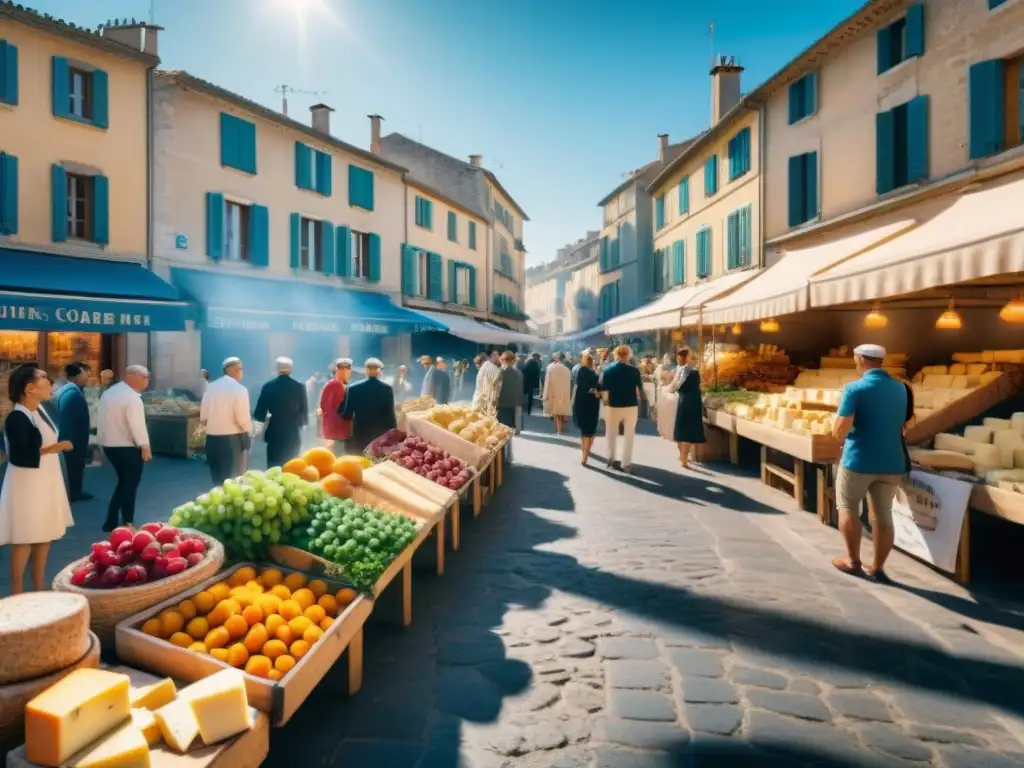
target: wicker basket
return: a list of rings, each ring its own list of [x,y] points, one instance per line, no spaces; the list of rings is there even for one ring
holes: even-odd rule
[[[201,564],[164,579],[135,586],[111,589],[82,588],[71,584],[72,573],[88,561],[88,557],[74,561],[57,574],[52,583],[53,590],[81,594],[89,601],[91,629],[99,638],[104,650],[114,650],[114,629],[121,620],[183,592],[210,578],[221,570],[225,559],[224,548],[220,542],[206,534],[187,529],[181,530],[201,537],[206,546],[206,556]]]

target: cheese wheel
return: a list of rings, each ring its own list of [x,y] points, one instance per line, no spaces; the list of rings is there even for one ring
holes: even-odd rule
[[[967,455],[973,452],[973,443],[962,436],[945,433],[937,434],[934,440],[934,446],[936,450],[943,451],[951,451]]]
[[[950,389],[959,390],[967,389],[968,385],[968,377],[965,375],[954,375],[950,384]]]
[[[972,364],[980,364],[985,363],[985,353],[954,353],[951,358],[956,362]]]
[[[76,663],[86,654],[90,646],[89,629],[89,608],[86,598],[78,594],[55,592],[37,592],[11,596],[0,601],[0,685],[27,680],[56,672]]]
[[[991,427],[985,426],[967,426],[964,431],[964,437],[970,442],[982,444],[991,443],[994,431]]]
[[[981,465],[993,469],[1002,467],[1002,454],[1000,449],[994,445],[977,443],[974,447],[973,457],[976,465]]]

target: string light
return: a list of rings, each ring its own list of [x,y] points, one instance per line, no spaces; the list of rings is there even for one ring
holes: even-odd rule
[[[778,333],[780,330],[780,325],[776,319],[770,318],[760,323],[760,331],[763,333]]]

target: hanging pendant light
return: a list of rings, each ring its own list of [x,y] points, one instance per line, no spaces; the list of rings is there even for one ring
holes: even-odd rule
[[[1009,301],[1000,311],[999,318],[1005,322],[1012,324],[1024,324],[1024,300],[1019,293],[1017,297]]]
[[[740,324],[736,322],[732,327],[731,331],[732,335],[737,336],[741,335],[742,329]]]
[[[727,329],[725,325],[719,325],[717,331],[718,334],[725,335],[727,331]]]
[[[870,312],[864,317],[864,327],[872,329],[878,329],[886,327],[888,323],[888,319],[886,315],[881,312],[881,308],[879,303],[875,302]]]
[[[770,318],[760,323],[760,331],[763,333],[778,333],[780,330],[780,325],[776,319]]]
[[[951,297],[947,310],[940,315],[935,324],[935,329],[948,330],[958,330],[962,328],[962,320],[959,314],[955,310],[954,301]]]

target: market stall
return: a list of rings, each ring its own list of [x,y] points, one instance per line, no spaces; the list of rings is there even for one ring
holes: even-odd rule
[[[200,424],[200,402],[198,397],[189,390],[179,389],[162,391],[150,391],[143,394],[147,428],[150,439],[151,448],[154,454],[190,458],[195,452],[205,447],[205,436]]]

